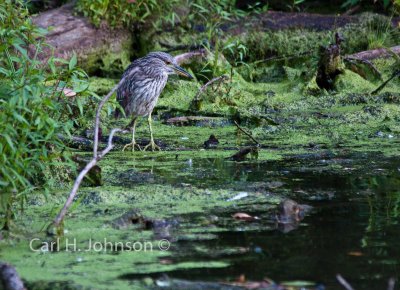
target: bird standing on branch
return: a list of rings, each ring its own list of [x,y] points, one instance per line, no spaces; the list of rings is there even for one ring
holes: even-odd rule
[[[126,70],[122,77],[127,79],[120,85],[117,91],[117,100],[124,110],[126,116],[131,116],[133,121],[128,125],[132,131],[132,142],[124,146],[123,150],[132,145],[132,152],[137,147],[141,149],[139,145],[135,142],[135,129],[138,116],[148,116],[148,121],[150,133],[150,143],[143,148],[144,151],[149,147],[152,151],[161,149],[154,143],[153,133],[151,123],[152,122],[151,115],[154,108],[161,93],[165,86],[170,74],[177,74],[185,76],[189,78],[193,78],[189,73],[179,66],[174,58],[170,54],[162,52],[152,52],[147,55],[132,62]],[[117,109],[114,115],[118,118],[122,112]]]

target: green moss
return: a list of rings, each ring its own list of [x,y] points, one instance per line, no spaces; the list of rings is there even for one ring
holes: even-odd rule
[[[335,87],[337,91],[342,92],[363,93],[367,92],[371,92],[377,87],[363,78],[359,75],[351,71],[347,70],[346,69],[343,73],[338,76],[335,82]]]
[[[90,79],[89,90],[95,92],[97,95],[102,96],[107,94],[118,82],[118,80],[111,79],[105,78],[95,77],[91,77]]]
[[[110,49],[109,44],[105,45],[102,47],[97,47],[91,51],[84,51],[80,57],[80,67],[85,70],[88,74],[112,77],[120,76],[121,72],[131,63],[133,40],[132,36],[126,31],[118,32],[119,36],[115,38],[117,40],[111,44],[114,48]]]

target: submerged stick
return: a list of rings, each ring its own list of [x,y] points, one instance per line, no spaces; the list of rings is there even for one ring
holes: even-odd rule
[[[354,290],[350,284],[339,274],[337,274],[336,277],[339,283],[347,290]]]

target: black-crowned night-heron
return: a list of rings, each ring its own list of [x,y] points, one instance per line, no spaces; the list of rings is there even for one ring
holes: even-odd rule
[[[124,110],[126,116],[132,116],[132,121],[129,126],[132,130],[132,142],[124,146],[123,150],[132,145],[132,151],[134,151],[136,145],[140,149],[139,145],[135,141],[135,129],[138,116],[148,116],[148,122],[150,133],[150,143],[144,147],[143,151],[150,147],[153,152],[156,149],[161,150],[154,141],[151,123],[152,122],[151,115],[153,110],[162,91],[165,86],[170,74],[179,74],[190,78],[194,78],[190,74],[178,65],[175,60],[170,54],[162,52],[152,52],[144,57],[137,59],[127,68],[122,77],[127,79],[121,85],[117,91],[117,99],[119,103]],[[118,118],[121,113],[118,109],[115,114]]]

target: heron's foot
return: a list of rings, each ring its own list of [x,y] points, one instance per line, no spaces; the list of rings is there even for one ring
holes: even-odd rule
[[[139,148],[139,151],[142,151],[142,149],[139,144],[135,143],[137,142],[132,142],[128,144],[127,144],[123,147],[122,151],[126,151],[124,150],[130,147],[132,147],[132,152],[136,151],[135,150],[135,146],[138,150]]]
[[[161,151],[161,148],[152,140],[150,143],[143,148],[143,151],[145,151],[149,148],[152,150],[150,151],[154,151],[156,150]]]

